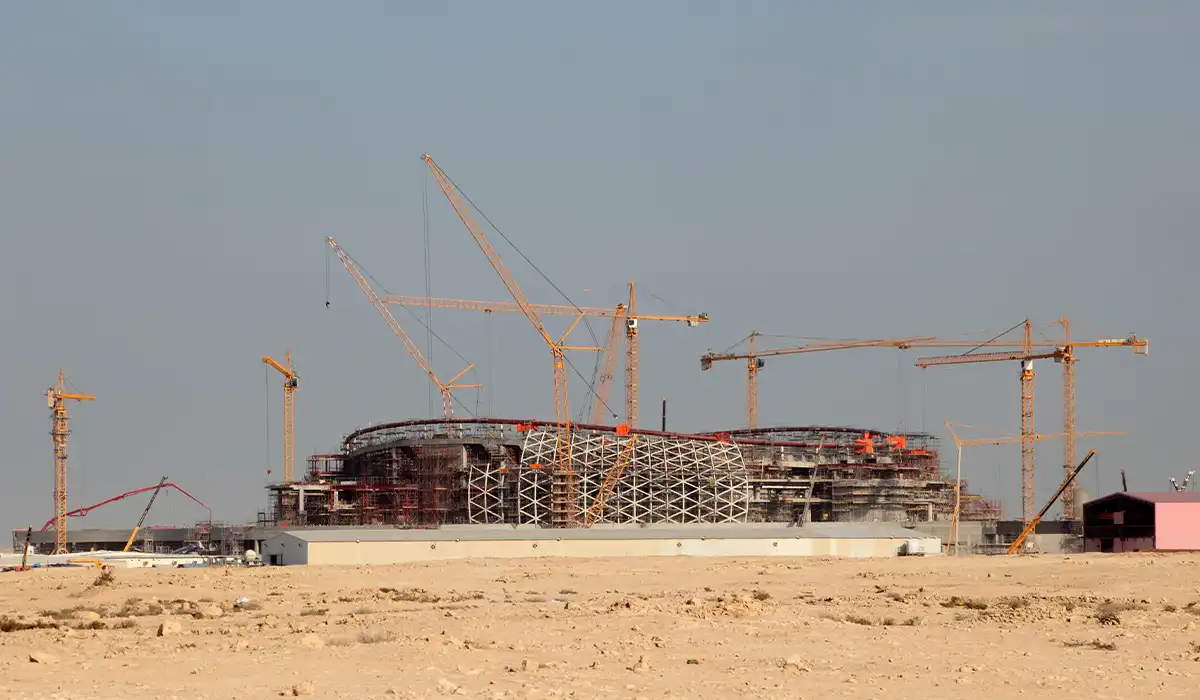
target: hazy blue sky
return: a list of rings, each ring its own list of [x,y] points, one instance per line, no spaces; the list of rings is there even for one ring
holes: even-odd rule
[[[39,526],[51,513],[52,455],[44,393],[60,367],[97,402],[71,407],[70,502],[76,508],[170,475],[228,519],[248,519],[264,507],[269,425],[272,463],[280,459],[280,378],[266,373],[259,357],[292,348],[298,370],[297,453],[328,450],[357,425],[436,414],[425,378],[324,245],[331,234],[392,293],[424,293],[423,191],[429,185],[431,286],[434,295],[505,300],[506,292],[418,160],[428,151],[512,240],[578,304],[615,305],[628,279],[638,280],[643,311],[711,314],[702,328],[646,324],[642,337],[643,426],[654,426],[658,397],[670,396],[672,428],[701,431],[744,425],[744,368],[732,362],[701,374],[699,354],[730,346],[753,330],[794,337],[879,337],[1005,329],[1028,317],[1043,325],[1066,313],[1080,338],[1138,333],[1153,341],[1150,357],[1132,357],[1128,349],[1080,351],[1078,427],[1132,433],[1096,441],[1100,466],[1081,479],[1090,493],[1115,489],[1122,466],[1136,489],[1157,490],[1195,464],[1189,443],[1200,386],[1195,315],[1200,124],[1200,5],[1174,2],[845,3],[761,2],[364,2],[0,3],[0,524]],[[916,370],[916,352],[863,350],[772,360],[762,374],[761,422],[939,430],[946,419],[1015,433],[1019,420],[1018,367],[1012,364]],[[436,312],[433,329],[490,377],[493,415],[553,417],[549,354],[523,317]],[[965,464],[971,482],[1018,513],[1018,450],[977,447]],[[1038,366],[1038,429],[1061,431],[1059,369]],[[533,300],[555,302],[558,295],[497,238],[498,245]],[[174,494],[158,502],[151,523],[189,522],[205,515]],[[1059,479],[1062,447],[1042,444],[1039,503]],[[132,526],[145,498],[76,522]],[[462,365],[439,345],[432,362],[445,378]],[[424,347],[425,331],[400,309],[397,315]],[[594,358],[575,356],[589,374]]]

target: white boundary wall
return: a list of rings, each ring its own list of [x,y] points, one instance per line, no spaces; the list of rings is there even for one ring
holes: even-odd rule
[[[903,554],[941,554],[941,539],[917,536],[908,538],[834,537],[662,538],[561,540],[543,539],[468,540],[338,541],[311,541],[293,533],[283,533],[267,540],[263,547],[264,561],[283,565],[344,565],[387,564],[469,558],[598,557],[696,556],[703,557],[829,556],[863,558],[868,557],[891,557]]]

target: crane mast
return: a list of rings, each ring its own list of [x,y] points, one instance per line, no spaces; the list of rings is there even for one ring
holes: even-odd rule
[[[636,309],[636,294],[635,285],[631,280],[629,287],[628,317],[626,321],[626,364],[625,368],[626,376],[626,421],[629,426],[637,428],[638,422],[638,321]]]
[[[281,364],[265,354],[262,358],[263,363],[279,372],[284,378],[283,428],[284,434],[284,459],[282,480],[285,485],[295,481],[294,466],[294,393],[298,387],[298,376],[293,367],[289,348],[285,352],[285,362]]]
[[[68,552],[67,531],[68,526],[67,469],[67,442],[70,433],[66,401],[81,402],[95,400],[93,395],[66,392],[64,376],[61,368],[56,383],[46,391],[47,405],[51,412],[54,453],[54,473],[55,539],[54,554],[64,554]]]

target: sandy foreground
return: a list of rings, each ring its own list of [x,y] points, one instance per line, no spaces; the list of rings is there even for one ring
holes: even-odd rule
[[[1200,698],[1200,555],[1145,555],[909,558],[887,560],[755,559],[484,560],[383,567],[282,567],[247,569],[118,570],[111,581],[99,580],[97,569],[49,570],[0,574],[0,698],[255,698],[285,696],[328,698],[828,698]]]

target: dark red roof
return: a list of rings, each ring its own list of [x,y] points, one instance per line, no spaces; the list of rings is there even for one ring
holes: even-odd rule
[[[1200,503],[1200,492],[1118,492],[1093,500],[1092,502],[1123,496],[1148,503]]]

